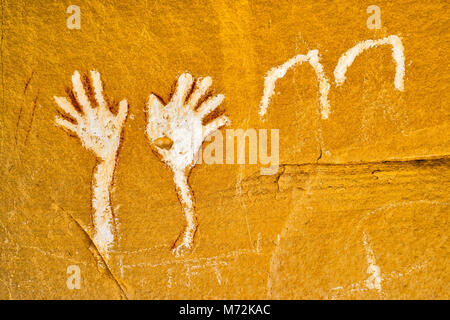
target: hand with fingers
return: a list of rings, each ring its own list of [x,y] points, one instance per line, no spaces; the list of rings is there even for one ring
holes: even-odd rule
[[[148,122],[146,131],[154,149],[160,156],[163,162],[167,164],[173,173],[177,191],[186,220],[186,227],[175,243],[173,252],[177,257],[192,248],[195,233],[197,229],[192,192],[187,180],[189,174],[196,162],[196,156],[206,138],[212,133],[230,122],[225,114],[204,125],[203,120],[220,105],[224,99],[224,95],[221,94],[204,99],[212,82],[211,77],[199,78],[194,85],[194,78],[186,72],[178,78],[177,87],[169,103],[165,104],[155,95],[151,93],[147,105]]]
[[[94,241],[103,257],[108,258],[108,249],[112,246],[114,238],[114,224],[110,198],[110,194],[113,182],[113,177],[117,155],[121,139],[121,135],[128,111],[127,99],[122,100],[119,104],[117,114],[113,113],[103,97],[103,90],[100,75],[97,71],[91,71],[89,76],[82,79],[79,72],[75,71],[72,77],[73,89],[69,93],[70,100],[64,97],[54,97],[56,102],[65,114],[65,116],[56,116],[56,123],[70,133],[78,136],[83,146],[94,153],[97,158],[97,164],[93,174],[92,191],[93,223],[95,231]]]

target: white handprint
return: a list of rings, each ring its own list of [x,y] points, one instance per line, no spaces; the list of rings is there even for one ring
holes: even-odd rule
[[[127,99],[122,100],[119,104],[117,114],[112,113],[103,96],[100,75],[97,71],[90,71],[91,83],[85,78],[85,89],[79,72],[75,71],[72,77],[73,91],[69,92],[70,101],[64,97],[54,97],[57,104],[70,117],[72,121],[60,116],[56,116],[56,123],[79,137],[83,146],[94,153],[97,158],[97,164],[93,174],[92,191],[93,223],[95,231],[94,242],[103,256],[108,258],[108,249],[112,246],[114,238],[114,224],[110,196],[116,160],[121,138],[121,134],[128,111]]]
[[[150,95],[147,105],[148,118],[147,133],[155,150],[169,167],[173,173],[177,191],[186,220],[186,227],[174,245],[173,252],[177,256],[192,248],[195,233],[197,229],[192,192],[187,180],[189,174],[196,162],[196,156],[206,138],[216,130],[230,122],[224,114],[203,126],[203,119],[218,107],[224,99],[224,95],[220,94],[202,101],[212,83],[211,77],[199,78],[191,94],[189,94],[194,84],[194,78],[186,72],[178,78],[177,87],[169,103],[165,105],[155,94]]]

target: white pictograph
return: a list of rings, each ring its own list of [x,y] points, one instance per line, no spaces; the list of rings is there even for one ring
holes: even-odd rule
[[[259,115],[263,121],[271,99],[275,91],[275,84],[277,80],[284,77],[287,71],[295,66],[304,62],[309,62],[314,69],[319,82],[320,101],[321,119],[327,119],[331,111],[328,96],[330,88],[330,83],[325,75],[323,67],[319,60],[318,50],[311,50],[305,55],[297,55],[281,65],[273,68],[268,71],[265,77],[263,96],[259,106]],[[404,48],[400,36],[392,35],[382,39],[362,41],[341,56],[334,71],[336,87],[342,85],[346,79],[345,75],[348,67],[352,64],[356,57],[364,51],[368,49],[376,47],[380,45],[392,45],[392,52],[393,58],[396,64],[396,72],[394,82],[395,88],[400,91],[404,91],[405,60],[404,57]]]
[[[147,103],[148,122],[146,132],[152,143],[154,149],[171,170],[186,221],[186,226],[174,245],[173,252],[177,256],[192,248],[197,226],[193,194],[188,182],[188,176],[197,162],[197,155],[205,139],[216,130],[230,123],[229,119],[224,115],[216,117],[208,123],[204,123],[206,117],[215,111],[224,99],[224,95],[208,96],[208,91],[212,83],[211,77],[199,78],[194,85],[194,78],[186,72],[178,78],[177,87],[170,101],[166,105],[156,95],[151,94]],[[100,75],[97,71],[90,71],[90,78],[84,78],[84,86],[79,72],[75,71],[72,77],[73,89],[69,94],[69,99],[62,97],[54,97],[57,103],[66,114],[56,118],[56,123],[70,132],[78,136],[85,148],[94,152],[97,158],[97,163],[92,180],[92,198],[94,234],[94,241],[102,255],[108,259],[108,252],[114,241],[114,222],[111,204],[111,191],[123,126],[128,113],[128,105],[125,99],[119,103],[117,113],[112,111],[103,96]],[[264,91],[259,108],[259,115],[263,120],[274,92],[276,81],[284,77],[287,71],[297,65],[307,62],[313,67],[319,83],[321,119],[328,119],[331,110],[328,96],[331,85],[325,74],[323,66],[320,62],[318,50],[310,50],[306,55],[298,54],[283,64],[269,70],[265,76]],[[393,58],[396,63],[396,71],[394,83],[396,89],[403,92],[405,70],[404,49],[401,39],[395,34],[382,39],[363,41],[347,51],[341,56],[334,71],[336,87],[345,83],[345,75],[348,68],[359,54],[368,49],[383,45],[391,45]]]
[[[330,111],[328,96],[330,85],[328,80],[325,75],[322,64],[319,61],[319,50],[311,50],[305,55],[299,54],[289,60],[281,65],[273,68],[268,71],[265,77],[263,96],[260,103],[259,112],[260,117],[263,119],[267,111],[271,98],[275,92],[275,84],[277,80],[284,77],[287,71],[295,66],[304,62],[309,62],[313,68],[319,81],[320,101],[321,114],[323,119],[327,119]]]
[[[188,182],[188,177],[197,160],[197,154],[206,138],[212,133],[231,121],[224,115],[216,118],[207,124],[203,124],[204,119],[220,105],[225,97],[221,94],[204,99],[212,82],[211,77],[199,78],[194,85],[194,79],[190,74],[186,73],[179,76],[176,89],[169,103],[165,105],[156,95],[151,94],[147,103],[148,123],[146,132],[152,143],[153,148],[160,156],[163,162],[167,164],[173,173],[173,177],[178,195],[186,221],[185,229],[174,244],[173,252],[177,257],[192,248],[194,238],[197,228],[193,195]]]
[[[395,88],[400,91],[404,91],[405,60],[404,57],[404,48],[401,40],[397,35],[392,35],[382,39],[362,41],[350,49],[341,56],[334,71],[334,75],[336,84],[338,86],[342,85],[345,81],[345,75],[348,67],[351,66],[357,56],[366,50],[381,45],[392,45],[392,55],[396,65],[396,72],[394,81]]]
[[[94,234],[94,242],[103,257],[108,258],[108,252],[114,241],[114,223],[110,195],[113,182],[113,178],[123,126],[127,116],[128,110],[127,100],[123,100],[119,103],[117,114],[112,113],[103,96],[100,75],[97,71],[90,71],[90,80],[86,77],[84,86],[79,72],[75,71],[72,77],[73,91],[69,93],[70,100],[64,97],[54,97],[56,102],[66,115],[56,116],[56,124],[78,136],[83,146],[94,153],[98,157],[92,180],[92,199]]]
[[[366,253],[366,258],[368,265],[368,267],[366,271],[369,275],[368,279],[364,281],[367,288],[377,290],[378,292],[382,292],[382,280],[380,268],[376,262],[375,254],[374,254],[370,240],[367,234],[363,231],[363,242]]]

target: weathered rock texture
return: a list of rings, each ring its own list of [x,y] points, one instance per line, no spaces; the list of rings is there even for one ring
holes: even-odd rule
[[[368,30],[366,9],[373,1],[103,1],[76,1],[81,10],[81,30],[66,29],[68,1],[2,1],[0,167],[0,299],[146,298],[285,299],[319,298],[399,299],[449,299],[449,216],[450,161],[448,1],[376,1],[381,10],[382,29]],[[234,128],[275,128],[280,130],[280,169],[275,176],[260,176],[259,165],[197,165],[190,176],[200,225],[193,252],[181,258],[174,258],[170,249],[185,223],[169,170],[153,154],[145,134],[146,120],[144,106],[151,91],[168,100],[172,84],[185,70],[196,76],[212,76],[215,92],[227,95],[223,106]],[[106,266],[92,243],[91,200],[91,178],[96,158],[53,123],[58,110],[52,96],[64,96],[74,70],[88,71],[93,68],[101,73],[107,95],[117,101],[126,96],[130,114],[124,128],[124,137],[116,170],[112,199],[117,226],[116,245]],[[339,88],[332,83],[329,96],[331,112],[328,120],[320,120],[318,83],[311,67],[306,64],[296,67],[279,80],[264,123],[257,114],[266,72],[296,55],[317,48],[327,77],[334,82],[333,71],[341,54],[362,40],[382,38],[391,35],[401,36],[405,50],[405,91],[397,91],[393,83],[395,67],[388,45],[362,53],[348,70],[346,82]],[[78,265],[81,270],[81,289],[69,290],[66,285],[68,265]]]

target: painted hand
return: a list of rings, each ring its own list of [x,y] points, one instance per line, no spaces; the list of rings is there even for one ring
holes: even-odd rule
[[[128,106],[126,98],[119,103],[117,115],[113,114],[106,103],[102,93],[102,84],[100,78],[100,74],[96,71],[90,71],[92,83],[92,88],[89,81],[85,81],[86,91],[83,85],[79,72],[75,71],[72,77],[73,91],[70,95],[71,101],[64,97],[54,97],[56,102],[63,111],[75,121],[73,122],[59,116],[56,117],[56,123],[70,132],[77,135],[80,139],[84,147],[92,151],[99,159],[104,161],[115,157],[120,143],[120,138],[123,125],[127,116]]]
[[[110,196],[113,183],[113,178],[122,131],[128,110],[128,105],[125,99],[119,103],[117,115],[111,111],[102,94],[102,85],[99,73],[95,71],[90,72],[92,84],[86,79],[84,88],[79,72],[75,71],[72,77],[73,91],[69,92],[70,100],[63,97],[55,97],[55,101],[70,119],[63,116],[56,116],[56,124],[78,136],[83,146],[94,153],[98,159],[92,178],[92,193],[93,223],[95,231],[94,242],[104,258],[108,260],[110,247],[114,244],[114,222]]]
[[[194,85],[194,78],[189,74],[185,73],[179,77],[175,91],[169,103],[165,105],[156,95],[151,94],[147,103],[148,123],[146,132],[154,148],[161,158],[170,168],[174,175],[174,179],[187,223],[185,230],[175,243],[173,251],[176,256],[180,255],[186,250],[192,248],[193,240],[197,227],[194,209],[192,192],[187,180],[188,175],[195,164],[197,154],[206,138],[212,133],[231,121],[224,115],[216,118],[207,124],[202,124],[205,117],[216,109],[224,99],[224,95],[220,94],[203,100],[212,82],[211,77],[199,78]]]
[[[221,94],[210,98],[198,105],[207,92],[212,82],[211,77],[199,78],[191,95],[189,95],[193,85],[194,80],[190,74],[182,74],[178,79],[177,87],[169,103],[164,106],[160,99],[154,94],[150,95],[147,105],[148,117],[147,134],[154,145],[156,150],[161,156],[163,161],[168,164],[173,171],[183,171],[185,172],[195,164],[196,155],[207,136],[229,122],[227,116],[222,116],[205,125],[202,122],[204,118],[221,104],[225,97]]]

